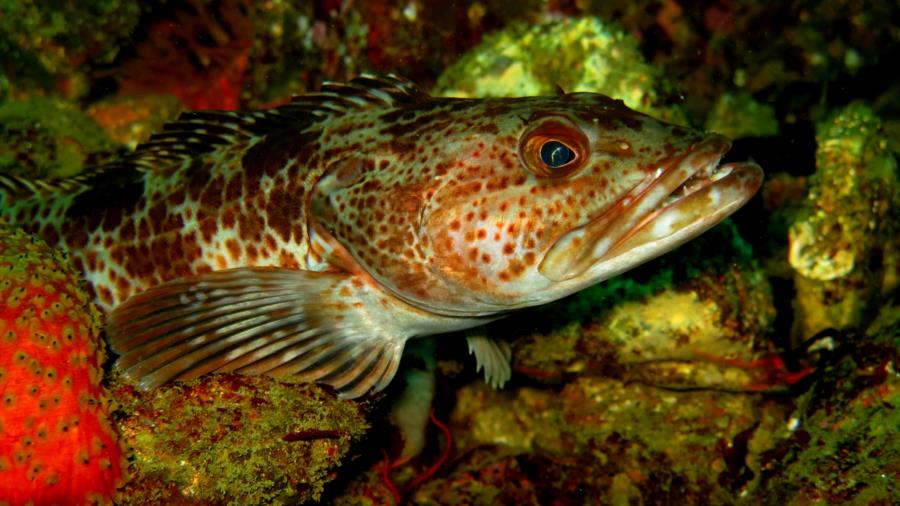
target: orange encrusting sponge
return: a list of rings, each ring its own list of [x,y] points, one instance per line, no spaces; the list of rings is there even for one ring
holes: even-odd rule
[[[109,419],[111,405],[101,384],[104,353],[99,341],[99,314],[79,285],[78,279],[61,254],[23,232],[0,225],[0,505],[51,505],[110,504],[115,500],[117,487],[123,484],[125,463],[117,434]]]

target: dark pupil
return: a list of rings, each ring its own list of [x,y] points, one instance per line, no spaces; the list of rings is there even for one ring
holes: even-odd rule
[[[541,146],[540,155],[541,159],[545,164],[551,168],[557,168],[565,165],[571,161],[575,156],[573,151],[565,145],[557,141],[548,141]]]

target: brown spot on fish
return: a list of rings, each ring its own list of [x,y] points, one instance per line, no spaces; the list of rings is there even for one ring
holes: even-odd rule
[[[266,225],[279,234],[282,240],[286,242],[290,240],[292,228],[294,222],[303,218],[304,214],[302,207],[303,200],[301,195],[293,195],[289,194],[284,189],[276,188],[270,193],[266,209]]]
[[[265,226],[264,222],[257,212],[253,211],[238,214],[238,233],[242,240],[252,242],[259,242],[262,238],[262,236]]]
[[[221,207],[223,203],[223,191],[224,181],[223,177],[220,175],[211,179],[207,184],[200,197],[200,204],[205,208],[215,210]]]
[[[228,238],[225,242],[225,246],[232,260],[238,260],[241,256],[241,249],[239,244],[236,240],[232,238]]]

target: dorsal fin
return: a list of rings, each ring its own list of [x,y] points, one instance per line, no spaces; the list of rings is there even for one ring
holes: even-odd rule
[[[376,107],[389,107],[407,103],[415,103],[429,98],[428,94],[423,91],[413,82],[393,74],[381,75],[364,74],[346,83],[325,82],[319,92],[300,95],[293,97],[291,103],[284,107],[291,108],[297,106],[323,112],[327,114],[341,113],[356,109],[364,109]]]
[[[197,155],[214,151],[217,147],[243,141],[248,142],[273,132],[288,129],[300,131],[329,117],[341,115],[354,110],[393,106],[425,100],[429,97],[412,82],[393,75],[380,76],[362,75],[345,84],[324,83],[321,91],[295,96],[290,103],[270,109],[254,111],[193,111],[184,113],[174,122],[166,124],[161,132],[154,135],[133,153],[114,164],[126,164],[143,171],[164,171],[182,162],[187,163]]]
[[[364,74],[346,83],[325,82],[320,91],[296,96],[288,104],[270,109],[254,111],[190,111],[182,113],[177,120],[164,125],[162,131],[153,135],[133,152],[115,161],[92,168],[72,177],[42,180],[0,174],[0,202],[35,196],[46,197],[55,193],[67,193],[88,187],[119,170],[136,170],[140,172],[169,172],[192,162],[195,157],[238,142],[248,142],[273,132],[289,128],[301,130],[330,117],[355,110],[393,106],[425,100],[430,97],[412,82],[392,74],[380,76]]]
[[[15,200],[32,197],[49,197],[54,194],[74,192],[89,186],[89,182],[108,170],[108,164],[92,167],[72,176],[45,179],[37,178],[30,178],[14,175],[0,173],[0,205],[10,203]]]

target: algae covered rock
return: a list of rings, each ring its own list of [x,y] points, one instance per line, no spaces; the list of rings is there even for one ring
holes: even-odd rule
[[[560,87],[567,92],[591,92],[602,93],[622,100],[631,108],[644,112],[664,112],[656,106],[661,82],[659,71],[644,60],[634,39],[613,24],[591,17],[579,18],[551,18],[536,24],[513,23],[503,30],[487,36],[483,42],[467,53],[439,77],[434,91],[436,95],[458,97],[485,97],[551,95]]]
[[[805,212],[792,224],[789,234],[789,261],[795,272],[796,302],[795,338],[802,340],[828,327],[845,328],[861,325],[877,305],[885,278],[885,262],[896,261],[897,235],[900,230],[900,186],[898,180],[897,163],[881,131],[881,123],[868,106],[854,105],[844,109],[817,127],[816,172],[810,179]]]
[[[318,386],[268,378],[218,374],[205,376],[189,382],[177,382],[143,393],[122,380],[116,383],[114,393],[121,406],[120,430],[133,449],[132,469],[134,477],[125,490],[124,504],[135,505],[168,504],[295,504],[320,497],[327,482],[334,478],[338,467],[346,457],[351,444],[360,439],[368,426],[356,403],[338,399]]]
[[[94,121],[72,104],[59,99],[34,96],[20,101],[11,101],[0,105],[0,172],[35,178],[63,177],[75,174],[86,166],[103,160],[111,156],[115,146]]]
[[[526,387],[499,393],[475,382],[458,391],[456,407],[451,416],[452,426],[461,437],[457,441],[461,463],[454,466],[449,476],[428,484],[414,495],[417,504],[476,504],[486,491],[506,497],[516,489],[511,483],[525,483],[536,497],[570,497],[568,504],[612,504],[627,497],[648,504],[676,504],[727,503],[734,492],[746,489],[757,474],[750,469],[748,455],[755,455],[782,432],[784,409],[760,396],[707,390],[676,392],[638,383],[629,383],[601,377],[581,377],[556,392]],[[481,454],[464,450],[471,448],[482,449]]]
[[[791,436],[763,454],[762,459],[764,487],[759,495],[765,504],[805,505],[813,503],[844,504],[900,504],[900,409],[900,375],[897,368],[900,363],[900,308],[894,303],[883,306],[879,317],[866,333],[845,336],[836,359],[827,369],[823,378],[797,400],[797,407],[792,415],[794,429]]]

